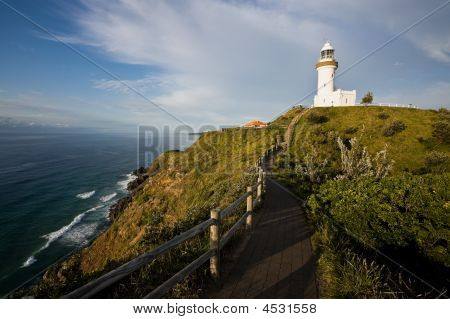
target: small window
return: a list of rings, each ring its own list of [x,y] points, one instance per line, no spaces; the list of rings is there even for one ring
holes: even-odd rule
[[[347,104],[347,97],[345,103]]]

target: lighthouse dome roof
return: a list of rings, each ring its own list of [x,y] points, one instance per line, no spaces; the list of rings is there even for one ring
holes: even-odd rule
[[[321,51],[328,50],[334,50],[334,48],[333,47],[329,41],[327,41],[323,46],[321,50]]]

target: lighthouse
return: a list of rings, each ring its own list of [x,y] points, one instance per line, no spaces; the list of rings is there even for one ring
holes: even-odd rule
[[[356,102],[356,90],[346,91],[339,89],[336,90],[335,85],[335,74],[338,67],[338,63],[335,57],[335,52],[333,47],[328,40],[323,46],[321,50],[319,59],[315,66],[318,74],[318,81],[317,94],[314,98],[314,106],[317,107],[350,106],[354,106]]]

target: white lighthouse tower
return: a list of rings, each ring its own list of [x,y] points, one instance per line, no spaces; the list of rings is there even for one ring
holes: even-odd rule
[[[317,94],[314,98],[314,106],[322,107],[337,106],[354,106],[356,102],[356,91],[346,91],[339,89],[335,91],[335,72],[338,67],[338,63],[335,58],[334,53],[334,48],[328,40],[322,48],[320,54],[320,58],[315,67],[318,73],[318,83]]]

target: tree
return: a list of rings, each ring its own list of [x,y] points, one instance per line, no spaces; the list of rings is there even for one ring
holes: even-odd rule
[[[370,91],[366,92],[366,93],[362,99],[361,103],[364,104],[371,104],[373,101],[373,93]]]

